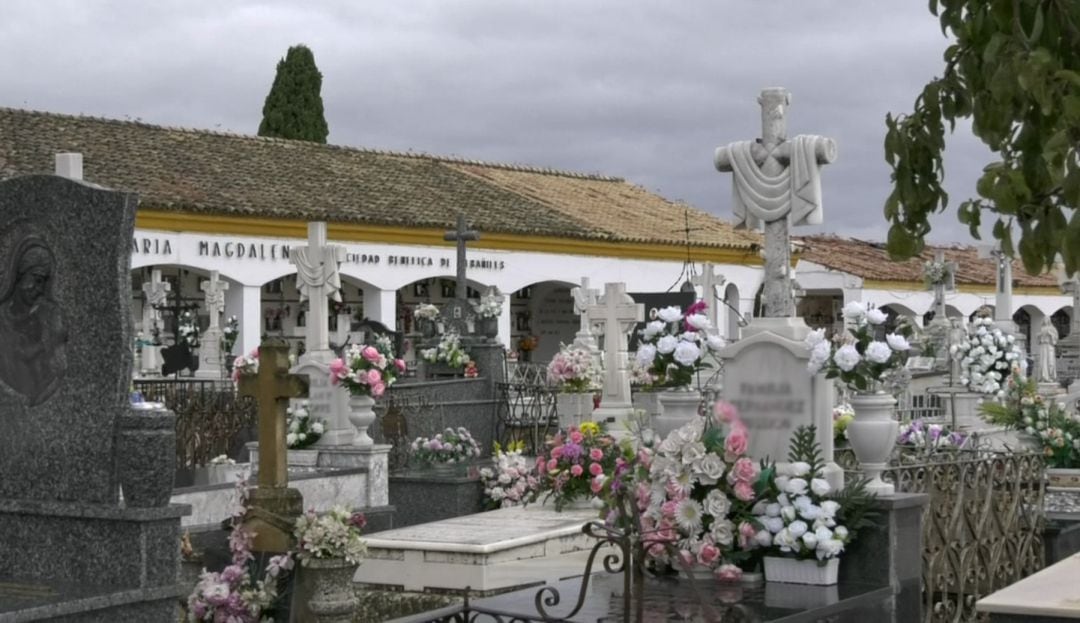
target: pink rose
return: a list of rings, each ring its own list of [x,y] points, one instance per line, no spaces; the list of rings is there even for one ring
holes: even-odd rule
[[[546,459],[542,456],[538,456],[536,460],[536,467],[537,469],[541,469],[546,463]]]
[[[692,569],[696,563],[694,556],[691,552],[685,549],[678,549],[678,560],[681,567],[685,569]]]
[[[730,423],[738,420],[738,414],[734,405],[729,402],[721,400],[716,403],[714,410],[717,423]]]
[[[709,567],[720,558],[721,551],[716,545],[711,542],[705,541],[699,550],[697,559],[700,564]]]
[[[735,497],[742,501],[747,502],[754,499],[755,495],[752,485],[748,482],[744,481],[737,481],[734,486]]]
[[[738,525],[738,537],[739,547],[742,549],[749,549],[751,544],[753,543],[753,539],[756,534],[757,530],[752,523],[744,521]]]
[[[658,558],[662,557],[665,553],[666,549],[664,543],[654,543],[648,547],[648,551],[649,555],[653,557]]]
[[[372,397],[377,398],[383,395],[387,386],[381,381],[370,386],[370,388]]]
[[[603,473],[603,467],[598,463],[594,462],[589,465],[589,473],[593,476],[599,475]]]
[[[551,451],[551,458],[556,459],[560,457],[562,453],[562,446],[554,446]]]
[[[742,570],[734,564],[723,564],[716,570],[715,575],[718,580],[728,582],[734,582],[740,580],[742,576]]]
[[[580,431],[576,430],[572,430],[569,436],[572,443],[579,444],[583,441],[584,437]]]
[[[602,460],[603,456],[603,451],[599,448],[592,448],[589,453],[590,458],[594,461],[598,461]]]
[[[603,478],[596,478],[591,481],[590,489],[594,494],[598,494],[602,491],[605,481]]]
[[[575,477],[581,476],[584,472],[584,468],[579,464],[575,464],[571,466],[570,471],[571,475]]]
[[[558,462],[553,458],[554,459],[550,459],[547,463],[547,469],[550,471],[554,471],[556,470],[558,466]]]
[[[725,440],[725,448],[726,454],[735,457],[744,455],[748,449],[748,441],[747,430],[743,425],[733,427]]]
[[[336,358],[328,365],[332,380],[346,375],[348,367],[344,360],[341,358]]]
[[[394,365],[396,369],[397,369],[399,373],[406,373],[406,364],[403,359],[394,359]]]
[[[365,346],[360,353],[363,358],[369,362],[374,363],[378,361],[381,356],[377,349],[372,346]]]
[[[674,516],[679,502],[675,500],[668,500],[662,504],[661,509],[662,515],[669,518]]]
[[[758,474],[758,469],[754,461],[745,457],[737,460],[732,468],[731,473],[736,481],[740,481],[752,483]]]
[[[259,358],[259,348],[257,347],[250,352],[249,357],[250,358],[258,360]]]
[[[648,485],[643,483],[639,483],[636,490],[636,494],[638,509],[643,511],[648,508],[651,500],[651,493]],[[642,518],[643,522],[646,518]]]
[[[368,384],[373,386],[378,383],[382,382],[382,373],[378,370],[372,369],[367,371]]]

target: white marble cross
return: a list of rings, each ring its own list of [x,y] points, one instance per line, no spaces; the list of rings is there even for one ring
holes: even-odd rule
[[[726,283],[726,279],[723,275],[716,272],[717,267],[711,263],[704,263],[702,274],[693,276],[691,281],[694,286],[702,288],[701,299],[707,304],[706,313],[714,329],[719,329],[719,308],[724,294],[719,290]]]
[[[977,257],[984,259],[992,258],[996,263],[994,322],[1004,331],[1015,334],[1016,330],[1013,322],[1012,313],[1012,259],[1001,250],[1000,244],[979,246],[977,250]]]
[[[341,302],[341,284],[339,265],[345,260],[346,252],[344,246],[327,244],[326,222],[309,222],[308,227],[308,246],[291,249],[289,261],[297,267],[297,287],[301,301],[309,300],[306,330],[306,355],[310,358],[329,361],[330,357],[329,343],[328,298]]]
[[[604,373],[603,394],[600,406],[594,413],[594,420],[622,423],[632,414],[628,364],[628,334],[636,324],[644,319],[644,305],[636,302],[626,293],[625,283],[606,283],[604,293],[596,303],[587,307],[586,312],[591,320],[597,320],[604,336]]]
[[[835,142],[828,138],[812,135],[799,135],[788,141],[784,110],[790,103],[790,94],[785,88],[765,88],[758,99],[762,116],[762,138],[755,141],[742,141],[717,148],[714,159],[716,170],[733,173],[733,205],[737,226],[756,227],[763,223],[765,236],[765,278],[763,296],[765,317],[785,318],[795,315],[795,303],[791,283],[791,248],[788,225],[816,225],[822,223],[822,207],[820,181],[820,166],[834,161],[837,154]]]
[[[589,277],[581,277],[580,286],[571,289],[571,294],[573,298],[575,312],[579,315],[580,322],[579,329],[575,337],[574,344],[593,352],[597,352],[597,344],[591,329],[591,320],[588,313],[589,307],[596,305],[600,290],[589,288]]]
[[[933,308],[935,312],[935,318],[939,318],[944,321],[946,317],[945,292],[955,290],[955,274],[957,267],[956,261],[945,261],[943,250],[937,249],[934,254],[934,263],[943,265],[945,271],[941,281],[930,284],[928,285],[934,292],[934,297]]]
[[[161,269],[153,268],[150,281],[143,283],[142,287],[145,297],[143,309],[143,330],[149,339],[149,333],[157,323],[161,322],[161,312],[153,307],[166,304],[171,287],[170,283],[162,280]]]
[[[225,306],[225,293],[229,288],[229,283],[220,281],[218,270],[213,270],[210,274],[210,279],[201,281],[200,288],[205,294],[205,300],[204,304],[209,316],[209,330],[219,329],[219,320],[220,314],[224,312]]]

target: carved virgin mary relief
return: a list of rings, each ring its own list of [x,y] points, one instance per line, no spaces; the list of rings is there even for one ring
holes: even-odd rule
[[[53,295],[55,263],[55,256],[44,239],[32,233],[17,240],[6,257],[1,258],[0,273],[0,381],[25,398],[31,407],[48,399],[55,392],[66,370],[65,346],[67,337],[63,314]]]

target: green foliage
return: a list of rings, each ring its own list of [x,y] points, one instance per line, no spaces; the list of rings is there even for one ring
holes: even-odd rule
[[[258,136],[264,136],[326,143],[328,132],[321,95],[322,74],[318,70],[311,50],[302,44],[289,48],[285,57],[278,62],[274,82],[263,106],[263,118],[258,131]]]
[[[866,486],[868,479],[861,477],[849,477],[844,488],[834,495],[833,499],[839,503],[838,519],[839,523],[847,527],[854,539],[864,527],[874,526],[881,513],[873,509],[877,496],[867,491]]]
[[[1080,57],[1080,3],[1075,0],[929,0],[930,11],[939,18],[943,34],[956,40],[944,52],[945,72],[925,86],[911,113],[886,117],[885,158],[892,168],[893,189],[884,205],[885,218],[891,222],[887,240],[889,252],[897,259],[909,258],[923,250],[923,237],[930,231],[929,214],[945,210],[949,199],[942,187],[945,123],[953,131],[957,119],[971,118],[973,132],[1000,159],[988,164],[976,185],[977,196],[959,205],[958,216],[977,240],[984,215],[996,215],[992,233],[1009,255],[1019,254],[1029,273],[1038,274],[1052,266],[1059,252],[1069,274],[1080,268]],[[1018,245],[1013,242],[1014,229],[1020,234]]]
[[[821,474],[825,464],[820,445],[817,440],[816,425],[799,426],[794,432],[789,447],[788,459],[789,463],[806,462],[810,467],[809,473],[813,475]]]

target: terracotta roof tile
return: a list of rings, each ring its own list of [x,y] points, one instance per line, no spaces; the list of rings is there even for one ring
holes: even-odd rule
[[[640,189],[618,178],[447,158],[422,154],[388,152],[207,131],[155,126],[143,123],[0,108],[0,180],[22,174],[51,172],[56,152],[76,151],[84,154],[86,178],[109,187],[138,191],[142,207],[189,212],[439,228],[453,227],[459,211],[480,231],[619,241],[685,245],[684,206]],[[759,243],[759,235],[735,230],[730,224],[694,208],[688,208],[694,246],[749,248]]]
[[[959,245],[934,247],[928,245],[919,256],[903,262],[897,262],[890,259],[883,243],[879,243],[832,236],[806,236],[799,239],[802,246],[801,259],[871,280],[921,282],[923,263],[933,259],[935,250],[942,249],[946,260],[957,262],[956,283],[963,284],[994,285],[996,268],[992,259],[979,259],[976,247]],[[1028,275],[1019,260],[1013,260],[1013,278],[1016,285],[1027,287],[1057,287],[1057,280],[1052,274]]]

